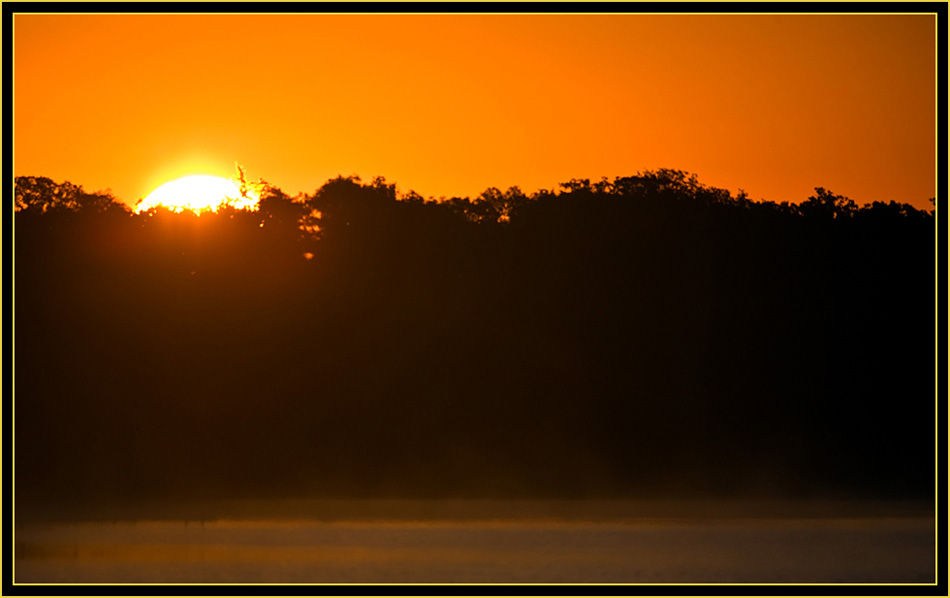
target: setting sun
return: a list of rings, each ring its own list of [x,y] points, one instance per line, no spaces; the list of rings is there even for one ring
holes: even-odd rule
[[[253,190],[247,189],[242,193],[239,183],[228,179],[207,175],[194,175],[184,177],[161,185],[136,205],[135,211],[140,213],[155,207],[163,207],[179,213],[187,209],[199,213],[206,211],[216,212],[221,206],[230,206],[240,209],[256,209],[259,198]]]

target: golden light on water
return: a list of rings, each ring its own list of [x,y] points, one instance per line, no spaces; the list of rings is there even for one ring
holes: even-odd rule
[[[185,210],[190,210],[200,214],[207,211],[217,212],[221,207],[228,206],[239,209],[256,210],[258,206],[259,196],[255,190],[249,187],[242,193],[239,183],[220,177],[208,175],[191,175],[163,184],[136,205],[135,212],[140,213],[156,207],[162,207],[179,213]]]

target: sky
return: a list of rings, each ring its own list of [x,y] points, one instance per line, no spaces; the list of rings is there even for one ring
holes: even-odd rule
[[[936,187],[936,19],[935,15],[649,15],[641,14],[293,15],[22,14],[14,16],[14,174],[71,181],[91,191],[108,189],[130,206],[162,184],[193,173],[232,177],[239,163],[251,180],[263,179],[290,194],[311,193],[336,175],[383,176],[402,192],[413,190],[427,197],[476,196],[487,188],[552,189],[573,178],[612,178],[660,168],[686,170],[708,185],[748,193],[752,199],[800,202],[822,186],[862,204],[894,200],[930,210]]]

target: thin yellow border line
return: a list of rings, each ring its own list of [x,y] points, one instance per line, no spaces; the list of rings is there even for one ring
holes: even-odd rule
[[[937,324],[940,316],[939,288],[936,283],[939,279],[939,211],[943,198],[939,198],[940,166],[938,162],[940,149],[938,127],[939,123],[940,93],[938,65],[939,65],[939,20],[935,14],[934,23],[934,75],[935,79],[934,104],[934,205],[933,213],[934,239],[934,346],[934,436],[934,547],[938,547],[941,514],[938,508],[940,489],[938,485],[940,464],[939,451],[940,426],[939,411],[940,404],[939,359],[940,348]],[[934,559],[935,584],[939,583],[940,564],[939,559],[940,550],[935,550]],[[948,362],[950,365],[950,355],[946,355]],[[943,465],[946,472],[946,457]]]
[[[12,391],[11,400],[11,480],[11,513],[12,519],[11,534],[13,554],[11,560],[11,585],[16,585],[16,498],[15,494],[16,480],[16,424],[15,405],[16,401],[15,376],[16,293],[14,287],[11,291],[11,301],[13,316],[11,320],[11,338],[13,342],[11,346],[11,387]],[[16,189],[15,176],[16,171],[15,160],[16,155],[15,147],[11,157],[12,172],[14,173],[13,188],[14,201],[9,213],[12,241],[12,252],[11,266],[12,274],[11,283],[15,288],[16,251],[15,203]],[[16,61],[11,55],[11,111],[14,116],[11,120],[11,139],[15,139],[15,68]],[[11,54],[15,55],[15,23],[16,14],[11,16]],[[0,492],[3,492],[3,480],[4,476],[0,476]],[[0,408],[0,426],[3,421],[2,410]],[[4,542],[0,547],[0,555],[5,547]],[[2,459],[2,443],[0,443],[0,459]],[[2,319],[0,319],[0,333],[2,333]],[[0,384],[2,384],[2,371],[0,371]]]

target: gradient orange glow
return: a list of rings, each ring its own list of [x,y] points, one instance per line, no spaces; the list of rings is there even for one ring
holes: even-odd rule
[[[930,15],[30,15],[14,17],[14,174],[40,175],[97,189],[109,188],[130,206],[163,183],[197,171],[227,177],[236,162],[288,193],[310,192],[337,174],[379,175],[426,196],[476,196],[488,187],[520,186],[526,193],[575,178],[617,177],[666,166],[695,173],[703,183],[774,201],[802,202],[819,185],[863,203],[894,200],[930,210],[936,187],[936,16]]]

